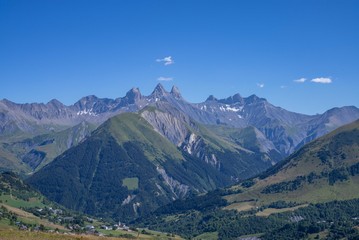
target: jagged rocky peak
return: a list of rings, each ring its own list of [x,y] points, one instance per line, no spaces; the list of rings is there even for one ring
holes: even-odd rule
[[[133,88],[127,92],[125,98],[127,98],[128,103],[134,103],[142,98],[141,92],[140,92],[139,88]]]
[[[17,104],[5,98],[0,101],[0,102],[4,104],[9,107],[14,106]]]
[[[212,95],[210,95],[206,100],[206,102],[211,101],[217,101],[219,100]]]
[[[257,96],[254,94],[252,95],[248,96],[250,97],[245,98],[245,102],[248,104],[258,102],[262,102],[267,100],[265,98],[261,98]]]
[[[79,101],[74,104],[77,107],[82,110],[84,109],[93,107],[93,106],[96,102],[97,100],[98,102],[98,97],[97,97],[94,95],[91,95],[84,97],[79,100]]]
[[[240,94],[238,93],[225,99],[220,100],[221,103],[230,104],[239,103],[243,104],[244,102],[244,101]]]
[[[162,84],[160,82],[155,88],[153,92],[152,91],[151,96],[156,98],[160,98],[167,95],[168,93],[164,88]]]
[[[86,96],[80,99],[79,102],[90,102],[98,100],[98,99],[99,98],[94,95],[88,95],[90,96]]]
[[[51,106],[53,106],[59,108],[64,106],[63,103],[62,104],[59,100],[55,99],[50,100],[46,105]]]
[[[172,93],[170,94],[177,98],[182,98],[179,88],[175,86],[173,86],[170,93]]]

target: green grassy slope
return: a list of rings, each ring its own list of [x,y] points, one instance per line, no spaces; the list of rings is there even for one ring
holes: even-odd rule
[[[133,229],[130,231],[122,229],[104,229],[100,227],[104,225],[111,227],[114,223],[100,221],[68,210],[48,200],[38,192],[34,190],[28,185],[23,182],[18,176],[10,172],[5,172],[0,174],[0,239],[16,240],[19,239],[75,239],[103,239],[103,237],[96,236],[87,231],[85,226],[90,225],[94,226],[96,233],[100,233],[106,236],[113,236],[113,238],[108,237],[108,239],[160,239],[182,239],[176,235],[159,232],[151,231],[147,229]],[[78,229],[72,230],[69,228],[76,225]],[[25,226],[28,229],[24,230]]]
[[[358,120],[312,142],[293,154],[286,160],[271,168],[266,172],[258,176],[226,189],[215,191],[203,196],[197,197],[184,201],[177,201],[158,210],[148,217],[138,220],[139,226],[146,225],[154,229],[179,233],[188,238],[207,236],[218,236],[218,239],[238,239],[238,237],[256,236],[265,239],[313,239],[317,236],[330,239],[341,239],[345,236],[355,240],[359,235],[357,216],[357,211],[359,207],[359,120]]]
[[[242,190],[244,193],[226,196],[226,199],[234,204],[232,208],[237,208],[250,202],[253,207],[259,207],[266,204],[280,200],[293,201],[300,203],[312,202],[312,203],[336,200],[345,200],[359,197],[359,177],[357,169],[359,165],[359,120],[353,123],[340,128],[310,143],[290,156],[290,157],[256,178],[252,179],[255,184],[248,188],[241,186],[234,186],[233,188]]]
[[[150,160],[155,161],[155,160],[160,162],[168,157],[174,160],[179,160],[183,159],[182,155],[174,145],[169,141],[153,130],[152,126],[144,119],[140,115],[132,113],[123,113],[108,120],[103,126],[97,133],[98,134],[112,135],[117,141],[120,145],[127,142],[135,141],[140,142],[145,146],[152,146],[144,149],[144,153]]]
[[[43,225],[45,229],[60,229],[66,231],[65,227],[58,222],[51,222],[45,214],[40,217],[35,209],[48,209],[57,207],[57,205],[51,203],[38,192],[34,190],[28,185],[23,182],[18,176],[10,172],[5,172],[0,174],[0,221],[1,219],[0,229],[18,229],[20,225],[24,225],[28,227],[32,226],[33,227]],[[65,211],[61,212],[64,214]]]

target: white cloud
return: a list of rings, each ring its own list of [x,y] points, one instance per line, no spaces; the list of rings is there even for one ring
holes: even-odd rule
[[[162,63],[166,66],[169,65],[174,64],[174,61],[171,56],[167,56],[169,57],[165,57],[161,59],[156,59],[156,62]]]
[[[159,81],[171,81],[174,79],[171,77],[161,77],[163,76],[159,77],[156,79]]]
[[[257,86],[260,88],[264,88],[264,83],[257,83]]]
[[[311,82],[318,83],[327,84],[332,83],[332,82],[331,78],[321,77],[317,78],[315,78],[311,80]]]
[[[304,78],[300,78],[300,79],[293,80],[294,82],[299,83],[303,83],[308,79]]]
[[[286,88],[288,87],[283,85],[279,87],[282,89]]]

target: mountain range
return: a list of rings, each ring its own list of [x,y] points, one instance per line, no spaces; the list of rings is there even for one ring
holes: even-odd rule
[[[153,107],[160,111],[142,115],[152,125],[155,130],[164,136],[176,146],[180,146],[192,138],[190,132],[185,130],[184,125],[194,123],[201,125],[210,125],[211,132],[228,142],[238,146],[251,145],[248,149],[257,152],[267,153],[272,164],[277,162],[308,142],[336,128],[359,118],[359,109],[352,106],[331,109],[322,114],[308,115],[291,112],[271,104],[265,99],[252,95],[248,97],[243,97],[237,94],[225,99],[218,99],[211,95],[205,102],[193,104],[188,102],[182,97],[178,88],[174,86],[170,92],[166,91],[160,83],[149,96],[143,96],[138,88],[132,88],[124,97],[115,99],[101,98],[92,95],[82,98],[73,105],[67,106],[54,99],[46,104],[36,103],[17,104],[5,99],[0,101],[0,169],[20,171],[23,175],[38,170],[53,159],[91,134],[94,129],[110,118],[124,112],[138,112],[147,107]],[[173,126],[174,121],[181,124]],[[246,134],[250,134],[252,138],[247,138]],[[160,114],[161,110],[166,114]]]

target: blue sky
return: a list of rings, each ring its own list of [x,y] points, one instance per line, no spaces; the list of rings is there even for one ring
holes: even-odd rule
[[[320,113],[335,106],[359,105],[359,1],[341,0],[334,1],[278,0],[247,1],[177,0],[150,1],[126,0],[117,1],[63,0],[33,1],[0,0],[0,99],[5,98],[17,102],[46,102],[55,98],[68,105],[87,95],[112,98],[121,97],[132,87],[139,87],[144,95],[149,95],[159,81],[169,90],[172,85],[178,86],[186,99],[191,102],[203,102],[210,93],[221,99],[239,92],[244,97],[254,94],[265,98],[272,103],[292,111],[310,114]],[[299,83],[293,80],[306,79]]]

